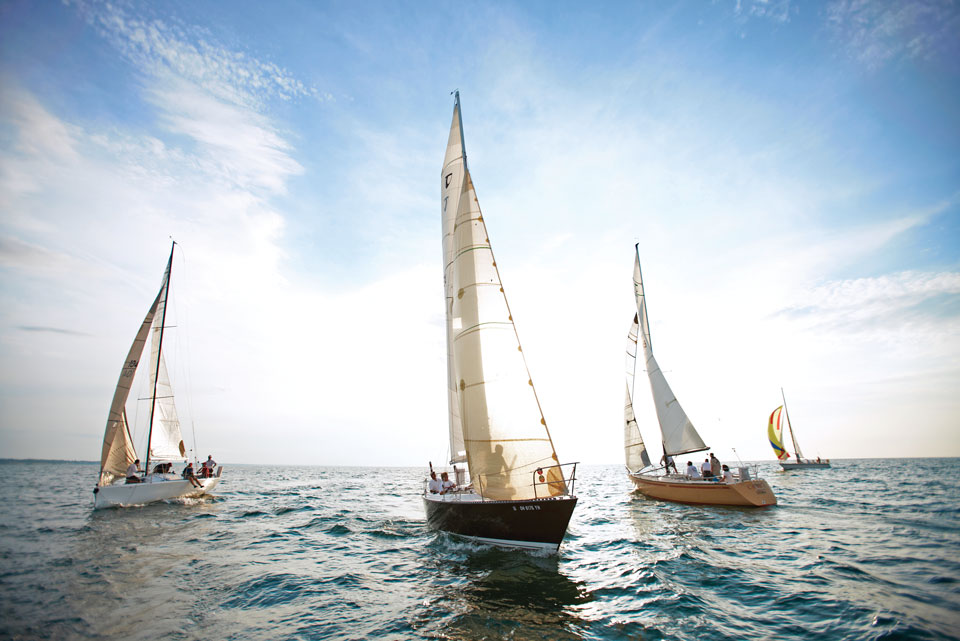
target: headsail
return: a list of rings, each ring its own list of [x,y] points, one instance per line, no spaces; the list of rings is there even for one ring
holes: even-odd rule
[[[626,355],[626,391],[624,415],[624,445],[626,465],[630,472],[635,472],[651,465],[648,453],[636,422],[632,398],[634,384],[639,325],[637,315],[635,315],[628,337]]]
[[[644,355],[644,359],[663,440],[665,454],[674,455],[705,450],[707,447],[680,405],[665,378],[653,355],[648,317],[640,267],[638,250],[635,246],[634,287],[642,342]]]
[[[790,455],[783,446],[781,417],[784,406],[780,406],[771,413],[768,423],[768,437],[770,444],[779,460],[783,461],[787,459]]]
[[[154,334],[151,350],[150,372],[151,376],[150,383],[152,389],[156,374],[156,401],[149,455],[150,460],[156,462],[180,462],[185,460],[185,447],[182,437],[180,425],[174,401],[174,394],[163,355],[158,352],[160,327],[155,326],[153,330]],[[162,318],[163,314],[158,314],[157,318]]]
[[[150,307],[124,361],[109,412],[102,449],[100,481],[101,485],[109,484],[117,476],[124,475],[128,466],[137,458],[129,431],[125,409],[126,403],[142,353],[162,300],[164,300],[168,284],[173,255],[171,250],[171,255],[164,273],[159,292]]]
[[[530,499],[547,494],[563,494],[566,488],[557,464],[557,458],[529,374],[500,278],[472,180],[465,162],[458,95],[441,180],[445,289],[447,309],[448,377],[452,392],[450,399],[451,453],[456,461],[460,437],[475,488],[486,498],[504,500]],[[548,484],[544,490],[533,491],[534,474],[542,467]]]

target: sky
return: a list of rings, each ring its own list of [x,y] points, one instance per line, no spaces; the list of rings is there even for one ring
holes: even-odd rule
[[[460,91],[470,169],[527,361],[561,462],[622,463],[624,348],[635,308],[631,280],[636,243],[643,269],[655,355],[686,412],[720,459],[772,460],[765,423],[784,393],[804,454],[834,458],[960,456],[960,7],[954,0],[633,2],[125,2],[0,0],[0,457],[97,460],[119,368],[160,283],[172,237],[178,244],[172,279],[170,367],[188,447],[225,463],[401,466],[443,461],[448,456],[439,180],[456,90]],[[641,431],[656,453],[659,436],[645,375],[638,370],[634,404]],[[129,411],[143,421],[143,403],[131,400]]]

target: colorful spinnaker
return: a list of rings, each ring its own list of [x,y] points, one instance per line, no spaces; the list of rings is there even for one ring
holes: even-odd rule
[[[783,446],[782,435],[781,415],[783,411],[783,406],[780,406],[771,413],[768,424],[768,436],[770,444],[778,458],[781,461],[788,459],[790,455]]]

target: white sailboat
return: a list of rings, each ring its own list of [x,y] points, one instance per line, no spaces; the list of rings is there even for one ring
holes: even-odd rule
[[[441,177],[441,200],[446,326],[450,458],[458,489],[435,494],[426,487],[423,496],[428,526],[499,546],[557,551],[577,501],[573,491],[576,464],[560,465],[524,357],[466,160],[459,95],[456,91],[454,110]]]
[[[790,420],[783,390],[781,387],[781,393],[783,405],[775,409],[771,414],[768,421],[768,437],[770,444],[778,458],[781,468],[785,470],[800,469],[822,469],[831,467],[829,459],[804,459]],[[793,444],[795,456],[794,461],[789,461],[790,455],[783,444],[781,417],[786,417],[787,428]]]
[[[669,385],[653,354],[646,300],[644,292],[638,250],[635,246],[634,286],[637,309],[628,338],[627,361],[627,393],[625,409],[625,454],[628,476],[639,491],[649,497],[681,503],[752,506],[776,505],[776,498],[766,481],[753,476],[747,467],[740,467],[731,480],[692,478],[675,470],[672,474],[666,464],[668,458],[709,449],[684,411]],[[654,468],[651,464],[634,413],[632,399],[638,340],[642,340],[644,360],[662,438],[665,464],[663,468]]]
[[[163,354],[163,343],[168,295],[175,242],[174,241],[158,293],[145,317],[123,364],[107,420],[101,455],[101,467],[98,481],[93,491],[95,508],[144,504],[160,500],[199,496],[209,492],[219,484],[222,467],[209,477],[196,479],[199,487],[186,478],[164,471],[176,463],[186,463],[187,457],[174,401],[174,395]],[[141,471],[128,477],[128,468],[139,460],[134,446],[127,417],[126,405],[148,336],[152,339],[149,363],[150,413],[145,462]]]

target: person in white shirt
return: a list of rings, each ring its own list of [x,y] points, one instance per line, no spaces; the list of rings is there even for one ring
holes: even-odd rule
[[[723,482],[730,484],[735,482],[734,478],[727,465],[722,465],[723,477]]]
[[[216,462],[212,459],[212,455],[208,455],[208,459],[202,463],[201,468],[201,477],[208,478],[213,476],[213,473],[216,466]]]
[[[455,490],[456,485],[453,481],[449,480],[448,473],[444,471],[441,475],[441,495]]]
[[[701,477],[700,471],[697,468],[691,461],[688,461],[688,464],[686,472],[686,477],[693,479],[700,479]]]
[[[133,463],[129,465],[126,471],[126,483],[130,484],[133,483],[140,483],[141,481],[138,475],[140,462],[138,458]]]
[[[431,471],[430,476],[431,479],[428,486],[430,493],[441,493],[443,489],[441,482],[437,478],[435,472]]]
[[[708,457],[701,466],[701,470],[703,478],[709,478],[713,476],[711,464]]]

